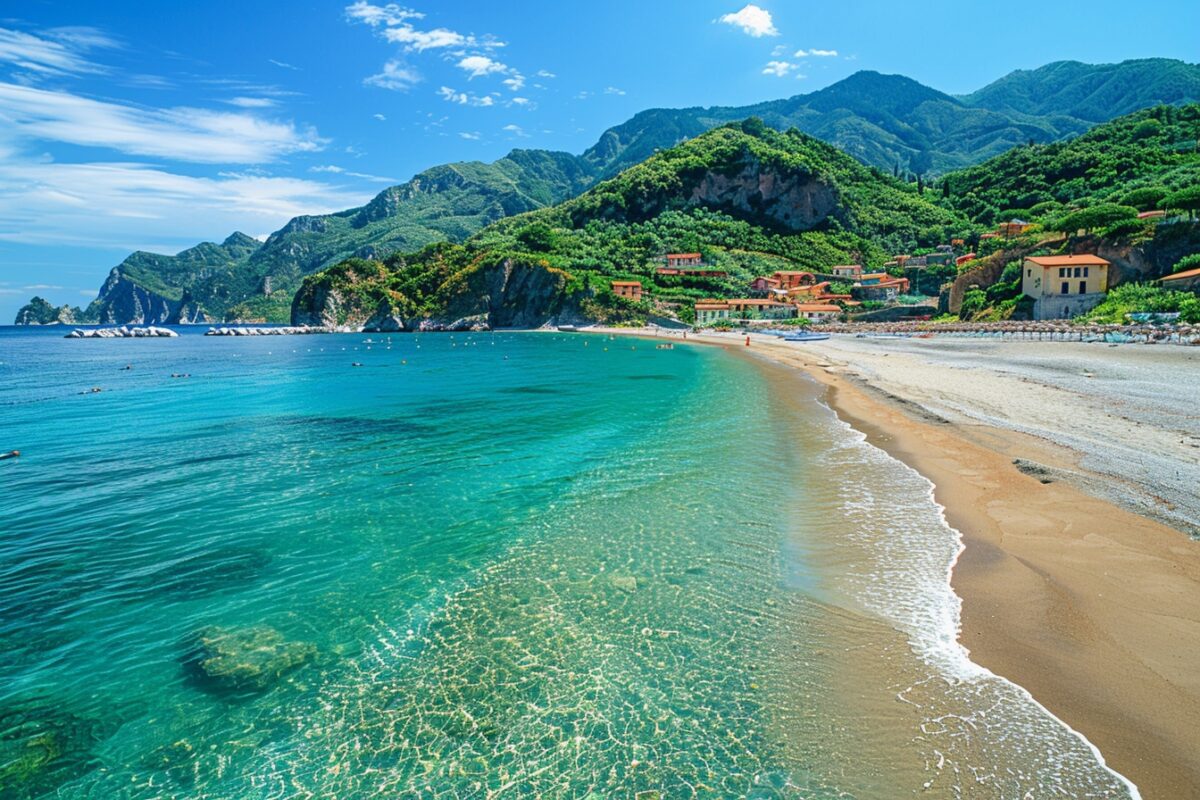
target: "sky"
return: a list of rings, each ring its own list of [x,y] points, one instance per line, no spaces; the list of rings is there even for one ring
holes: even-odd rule
[[[1007,17],[991,3],[862,1],[614,0],[598,3],[413,0],[412,6],[372,2],[242,2],[186,0],[170,3],[25,0],[0,10],[0,323],[8,322],[33,293],[58,303],[87,304],[113,266],[135,249],[171,254],[201,241],[220,241],[237,229],[261,239],[295,215],[347,209],[433,165],[457,160],[495,160],[515,147],[584,151],[607,128],[646,108],[746,104],[812,92],[863,69],[902,74],[950,94],[970,92],[1010,72],[1068,58],[1094,63],[1155,56],[1200,62],[1200,2],[1163,0],[1136,11],[1111,0],[1051,3]]]

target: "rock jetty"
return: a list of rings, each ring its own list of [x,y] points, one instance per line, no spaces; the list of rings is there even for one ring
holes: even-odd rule
[[[320,326],[274,326],[270,327],[224,326],[210,328],[204,335],[208,336],[249,336],[284,335],[321,334],[335,332],[334,329]]]
[[[121,326],[116,328],[82,329],[75,329],[63,337],[76,339],[83,338],[136,338],[159,337],[178,337],[178,333],[169,329],[154,326],[138,327]]]

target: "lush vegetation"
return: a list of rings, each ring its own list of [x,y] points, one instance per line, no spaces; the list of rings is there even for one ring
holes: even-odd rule
[[[1128,283],[1111,289],[1104,302],[1080,319],[1087,322],[1106,323],[1127,323],[1129,313],[1169,313],[1178,312],[1180,321],[1191,323],[1200,323],[1200,297],[1190,292],[1174,291],[1143,283]]]
[[[562,296],[587,317],[628,322],[656,310],[685,316],[696,299],[743,292],[751,277],[781,269],[827,270],[837,264],[861,261],[882,265],[889,248],[931,246],[968,225],[965,219],[920,197],[914,188],[861,164],[832,147],[796,131],[778,132],[753,119],[719,128],[656,155],[564,204],[499,220],[461,245],[436,244],[412,256],[373,263],[378,276],[368,281],[355,280],[352,293],[367,293],[355,306],[367,310],[386,296],[402,316],[446,316],[455,313],[446,298],[459,271],[491,267],[505,260],[559,271],[564,277]],[[700,250],[711,267],[728,272],[728,277],[658,275],[663,252]],[[646,299],[640,306],[614,296],[608,288],[613,280],[639,280],[643,285]],[[806,214],[791,214],[799,198],[825,198]],[[746,194],[746,185],[757,187],[763,178],[780,193],[771,195]],[[355,261],[355,275],[367,269]]]
[[[1046,221],[1055,230],[1097,229],[1134,218],[1139,211],[1161,209],[1188,212],[1200,207],[1200,107],[1196,104],[1181,107],[1161,106],[1140,111],[1102,125],[1077,138],[1052,144],[1019,146],[999,157],[945,176],[945,204],[984,224],[1014,217]]]

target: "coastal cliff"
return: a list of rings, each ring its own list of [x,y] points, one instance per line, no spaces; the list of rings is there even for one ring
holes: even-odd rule
[[[478,261],[455,271],[436,269],[424,272],[425,281],[405,282],[397,279],[397,273],[413,272],[413,267],[398,260],[390,264],[371,260],[354,259],[305,279],[292,304],[292,324],[327,327],[351,325],[374,331],[480,330],[511,327],[530,328],[543,326],[559,315],[576,313],[575,301],[566,291],[571,278],[566,272],[535,263],[518,263],[509,258],[498,262]]]
[[[29,303],[19,309],[14,320],[14,325],[31,325],[74,324],[93,321],[89,319],[87,314],[76,307],[65,304],[57,308],[40,296],[34,296]]]

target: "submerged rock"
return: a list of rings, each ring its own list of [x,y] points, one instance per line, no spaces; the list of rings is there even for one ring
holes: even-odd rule
[[[170,329],[152,326],[144,327],[134,327],[123,326],[115,328],[81,329],[75,329],[63,338],[117,338],[178,337],[178,333]]]
[[[270,688],[283,676],[311,661],[316,656],[316,647],[312,643],[287,641],[280,632],[268,626],[254,626],[249,628],[233,629],[208,627],[196,632],[192,650],[185,661],[200,682],[218,689],[239,692],[260,692]]]
[[[54,791],[58,786],[78,776],[88,769],[91,760],[90,749],[96,740],[97,730],[95,724],[49,707],[0,710],[0,797],[18,799],[41,797]]]

